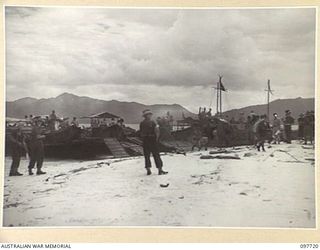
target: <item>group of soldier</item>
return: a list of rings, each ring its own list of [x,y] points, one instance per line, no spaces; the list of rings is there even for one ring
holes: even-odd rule
[[[277,113],[273,113],[273,119],[269,122],[267,115],[258,116],[252,111],[248,117],[247,121],[247,125],[249,142],[257,146],[258,151],[262,150],[265,151],[264,146],[264,142],[268,141],[275,144],[280,144],[280,140],[290,144],[292,140],[292,126],[296,120],[292,116],[290,110],[285,110],[285,116],[281,119],[279,118]],[[306,114],[300,114],[298,121],[298,139],[303,140],[305,145],[310,141],[312,145],[314,138],[314,131],[315,127],[314,122],[314,111],[307,111]],[[281,125],[283,123],[283,131]]]
[[[12,158],[12,162],[10,171],[9,176],[19,176],[23,175],[18,170],[20,163],[21,158],[24,154],[29,158],[28,171],[29,175],[34,175],[33,170],[36,165],[36,174],[41,175],[46,174],[42,169],[44,158],[44,146],[43,141],[45,137],[43,133],[43,128],[47,128],[52,132],[56,130],[56,122],[59,121],[60,127],[64,126],[65,121],[58,118],[54,110],[52,110],[51,114],[43,118],[39,116],[32,116],[34,115],[25,116],[25,123],[18,123],[15,127],[11,128],[11,133],[7,134],[7,139],[9,143],[10,150]],[[79,126],[77,119],[74,117],[71,123],[71,126]],[[24,133],[25,127],[31,127],[31,133]]]
[[[41,124],[42,126],[42,120],[35,118],[30,121],[32,129],[31,134],[27,136],[23,131],[23,125],[19,125],[14,129],[11,132],[8,136],[7,140],[9,141],[9,145],[11,150],[12,162],[10,171],[9,176],[20,176],[22,175],[18,170],[20,164],[20,160],[22,156],[26,153],[29,157],[28,171],[29,175],[33,175],[33,168],[36,166],[37,171],[36,172],[37,175],[41,175],[46,174],[42,169],[43,162],[44,158],[44,149],[43,140],[45,136],[42,133]]]
[[[310,139],[311,144],[312,144],[314,139],[315,125],[315,120],[314,111],[307,111],[304,115],[302,112],[299,116],[298,121],[298,137],[299,139],[304,141],[305,144],[307,144]]]
[[[44,149],[43,140],[45,137],[40,130],[44,120],[31,117],[28,118],[32,128],[31,134],[28,136],[24,134],[21,126],[19,126],[8,135],[8,139],[11,147],[12,161],[10,176],[22,176],[18,171],[21,156],[26,152],[30,156],[28,168],[29,175],[33,175],[33,169],[36,165],[37,170],[35,174],[39,175],[46,174],[41,170],[44,157]],[[291,143],[292,137],[292,126],[295,121],[291,114],[291,110],[286,110],[284,118],[280,119],[277,113],[273,113],[273,119],[268,119],[267,115],[256,115],[252,110],[247,118],[246,127],[248,131],[248,140],[250,144],[255,145],[258,151],[265,151],[264,144],[267,141],[279,144],[282,139],[287,143]],[[163,164],[160,156],[158,144],[160,133],[159,125],[163,123],[168,124],[173,120],[168,112],[167,118],[160,119],[156,122],[152,120],[152,113],[149,109],[142,112],[144,120],[140,124],[140,132],[143,143],[143,149],[145,160],[145,167],[149,176],[151,173],[151,165],[150,156],[153,155],[160,176],[168,173],[162,169]],[[314,111],[308,111],[304,114],[300,114],[298,121],[299,128],[298,133],[299,139],[304,140],[305,145],[309,141],[313,144],[314,136]],[[208,119],[211,120],[211,110],[208,110],[199,108],[199,121]],[[57,118],[53,110],[48,120],[48,125],[51,130],[55,130],[54,125]],[[76,119],[73,119],[72,126],[78,126]]]
[[[34,120],[39,120],[41,128],[42,127],[48,128],[51,131],[55,131],[60,128],[64,128],[70,126],[79,127],[79,123],[76,117],[73,117],[73,118],[70,124],[69,123],[69,118],[66,118],[62,119],[58,118],[54,110],[53,109],[51,114],[46,116],[43,118],[39,116],[34,117],[33,115],[25,115],[25,121],[28,122],[24,125],[28,126],[31,125]],[[59,127],[56,126],[58,123]]]

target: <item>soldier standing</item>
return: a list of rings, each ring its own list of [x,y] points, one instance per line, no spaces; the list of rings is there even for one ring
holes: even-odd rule
[[[151,119],[152,117],[152,112],[148,109],[143,111],[143,115],[144,119],[140,124],[140,131],[143,142],[143,149],[145,160],[145,167],[147,171],[147,175],[151,175],[151,164],[150,157],[151,153],[152,153],[156,166],[158,169],[158,173],[159,175],[163,175],[169,173],[162,169],[163,165],[163,163],[161,159],[158,147],[158,142],[160,134],[159,131],[159,127],[156,123],[156,122]]]
[[[27,154],[27,149],[24,136],[22,132],[22,129],[19,125],[18,129],[14,130],[8,137],[10,148],[11,150],[12,162],[10,171],[9,176],[21,176],[22,174],[18,172],[18,169],[20,162],[21,157],[25,151]]]
[[[272,126],[273,135],[274,143],[276,144],[280,144],[281,137],[280,139],[281,132],[281,121],[278,117],[278,115],[279,114],[275,113],[273,114],[274,118]]]
[[[303,140],[304,138],[304,126],[305,118],[303,113],[302,112],[299,116],[298,121],[298,136],[299,140]]]
[[[42,140],[46,137],[43,135],[41,135],[41,122],[40,120],[36,120],[33,125],[30,140],[30,160],[28,168],[29,171],[29,175],[33,175],[32,169],[33,169],[36,163],[37,167],[37,171],[36,174],[38,175],[47,174],[41,170],[44,158],[44,147],[43,142]]]
[[[309,139],[312,145],[313,143],[313,133],[314,119],[312,113],[309,111],[307,111],[305,116],[304,117],[304,144],[308,144],[307,143]]]
[[[291,134],[292,130],[291,126],[292,126],[294,122],[294,118],[291,116],[291,112],[290,110],[286,110],[285,113],[284,124],[285,138],[287,143],[291,144]]]
[[[264,144],[267,137],[268,129],[269,129],[269,125],[267,121],[267,115],[262,115],[260,120],[257,121],[256,128],[257,145],[257,149],[259,152],[261,147],[263,151],[265,151]]]

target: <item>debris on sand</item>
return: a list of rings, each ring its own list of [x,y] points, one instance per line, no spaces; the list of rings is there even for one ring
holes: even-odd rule
[[[165,188],[167,188],[169,185],[169,183],[165,184],[160,184],[160,187]]]
[[[228,150],[217,150],[213,151],[211,151],[208,153],[212,155],[213,154],[225,154],[234,153],[234,151]]]
[[[110,162],[99,162],[95,165],[102,166],[100,165],[105,165],[105,164],[109,166],[110,166]]]
[[[210,155],[204,155],[200,156],[200,159],[239,159],[237,160],[242,159],[237,155],[232,156],[230,155],[218,155],[214,156]]]
[[[255,156],[258,154],[254,152],[248,152],[243,155],[245,157],[250,157]]]
[[[243,192],[240,192],[239,195],[242,195],[247,196],[247,193]]]
[[[313,158],[305,158],[305,160],[314,162],[316,160]]]
[[[215,157],[211,155],[202,155],[201,154],[200,159],[215,159]]]

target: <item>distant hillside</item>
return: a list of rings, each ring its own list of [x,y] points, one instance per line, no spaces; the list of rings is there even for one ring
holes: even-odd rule
[[[155,117],[164,116],[169,111],[171,115],[173,115],[174,119],[182,119],[182,112],[187,116],[193,116],[195,115],[180,105],[176,104],[164,104],[146,105],[134,102],[122,102],[114,100],[108,101],[100,100],[88,97],[74,95],[68,93],[64,93],[54,98],[42,99],[37,99],[28,97],[10,102],[6,102],[6,116],[16,118],[22,118],[26,115],[32,114],[37,115],[43,115],[50,114],[52,110],[55,110],[58,115],[64,117],[77,117],[86,116],[105,111],[109,112],[124,118],[126,123],[138,123],[142,118],[142,111],[149,108],[153,111]]]
[[[304,113],[308,110],[315,110],[315,99],[313,98],[304,98],[298,97],[300,98],[292,99],[280,99],[270,102],[270,114],[271,116],[274,112],[278,113],[280,117],[284,117],[285,110],[289,109],[292,113],[292,115],[295,119],[298,118],[298,117],[300,113]],[[233,116],[236,120],[239,116],[239,112],[244,112],[245,116],[245,117],[249,114],[251,110],[258,114],[266,114],[267,112],[267,106],[266,104],[264,105],[254,105],[238,109],[235,109],[224,112],[225,115],[229,116],[230,120]]]

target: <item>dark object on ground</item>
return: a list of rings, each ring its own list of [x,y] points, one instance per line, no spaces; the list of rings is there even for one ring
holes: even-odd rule
[[[160,187],[165,188],[167,188],[169,185],[169,183],[165,184],[160,184]]]
[[[222,150],[218,150],[216,151],[210,151],[209,154],[219,154],[226,153],[224,154],[234,153],[234,151]]]
[[[150,169],[151,168],[147,168],[147,175],[151,175],[152,173]]]
[[[164,175],[168,174],[168,172],[161,169],[159,169],[159,175]]]
[[[249,157],[257,155],[257,153],[253,152],[248,152],[243,155],[245,157]]]
[[[218,155],[214,156],[210,155],[203,155],[199,157],[201,158],[199,159],[242,159],[238,156],[222,155]]]
[[[312,161],[314,162],[316,160],[313,158],[305,158],[305,160]]]
[[[238,194],[242,195],[247,196],[247,193],[243,192],[242,192]]]

